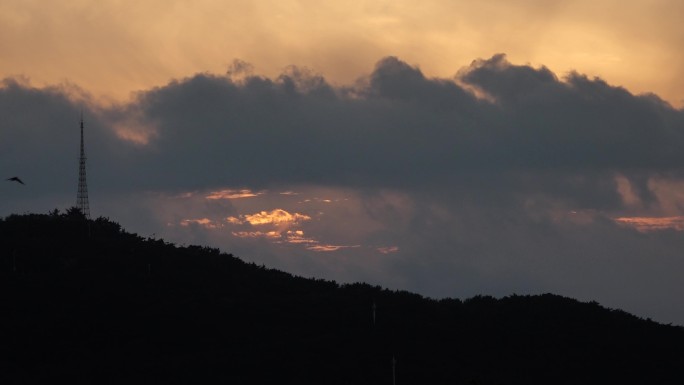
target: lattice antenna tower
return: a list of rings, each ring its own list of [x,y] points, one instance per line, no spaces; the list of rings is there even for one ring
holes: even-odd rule
[[[80,128],[80,148],[79,171],[79,175],[77,199],[77,206],[86,218],[90,219],[88,192],[86,180],[86,159],[84,141],[84,129],[83,114],[81,111]]]

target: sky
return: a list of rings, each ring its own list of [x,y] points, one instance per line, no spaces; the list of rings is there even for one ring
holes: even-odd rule
[[[75,204],[78,179],[79,118],[84,117],[91,216],[111,218],[130,231],[182,245],[197,244],[215,247],[249,261],[308,277],[374,284],[436,298],[552,293],[598,303],[662,322],[683,325],[684,221],[684,103],[682,2],[673,0],[615,1],[372,1],[28,1],[0,0],[0,169],[5,177],[19,176],[27,184],[1,183],[0,215],[68,209]]]

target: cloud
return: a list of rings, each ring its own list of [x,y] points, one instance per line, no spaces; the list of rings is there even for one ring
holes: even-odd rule
[[[311,217],[303,214],[297,213],[292,214],[282,209],[276,209],[269,212],[265,211],[262,211],[258,213],[244,215],[245,221],[254,226],[267,225],[273,225],[279,227],[283,226],[287,227],[304,221],[311,220]]]
[[[361,246],[359,245],[346,246],[342,245],[313,245],[308,247],[308,249],[317,252],[332,252],[347,248],[357,248]]]
[[[98,108],[86,114],[87,143],[90,160],[107,189],[182,190],[240,185],[258,188],[272,184],[310,183],[356,187],[374,186],[407,189],[450,187],[480,196],[483,190],[507,190],[507,200],[516,194],[543,193],[575,200],[578,204],[611,207],[622,205],[613,180],[617,172],[629,182],[634,196],[646,203],[653,199],[646,184],[651,171],[677,174],[682,164],[682,113],[653,96],[638,96],[600,80],[573,73],[562,80],[547,69],[509,63],[502,54],[479,60],[459,72],[456,79],[428,79],[419,69],[391,56],[379,61],[372,73],[354,87],[332,87],[319,75],[293,66],[274,80],[250,74],[238,81],[226,76],[200,74],[143,92],[130,104]],[[70,167],[60,154],[68,137],[50,127],[69,127],[75,124],[61,117],[48,125],[34,119],[46,115],[79,114],[67,88],[39,89],[12,79],[6,79],[2,91],[5,96],[4,111],[15,105],[17,122],[8,121],[3,130],[9,141],[21,131],[9,125],[35,128],[46,140],[18,143],[41,154],[26,151],[11,160],[27,164],[29,159],[41,160],[50,154],[66,172]],[[486,93],[491,98],[482,100],[469,91],[472,87]],[[41,143],[58,143],[53,149],[42,150]],[[28,114],[35,108],[42,114]]]
[[[306,183],[409,188],[424,186],[452,186],[459,189],[489,187],[527,194],[531,191],[565,195],[581,204],[620,205],[613,175],[618,172],[630,181],[638,198],[649,200],[642,171],[677,172],[683,160],[679,150],[682,143],[682,114],[653,96],[635,96],[600,79],[590,79],[574,73],[562,81],[547,69],[513,65],[500,54],[478,62],[459,72],[458,80],[426,78],[419,69],[392,57],[380,61],[373,72],[355,88],[334,88],[318,75],[294,69],[273,80],[252,75],[235,84],[229,77],[201,74],[140,94],[134,108],[142,111],[143,127],[152,121],[158,127],[143,161],[153,170],[174,170],[149,176],[147,182],[162,188],[175,188],[192,183],[197,186],[245,185],[260,187],[270,184]],[[488,94],[494,102],[481,99],[458,84],[465,84]]]
[[[656,5],[641,1],[625,4],[617,10],[612,2],[577,0],[570,3],[559,1],[492,1],[488,2],[442,1],[419,4],[405,0],[382,3],[357,2],[353,4],[330,3],[305,6],[299,1],[263,0],[259,3],[201,1],[188,8],[184,1],[150,0],[143,3],[129,4],[116,0],[71,4],[55,2],[49,4],[16,0],[4,0],[0,6],[0,43],[3,47],[3,76],[24,72],[40,83],[52,83],[68,78],[95,92],[124,99],[132,92],[165,84],[168,79],[198,72],[224,73],[229,60],[235,55],[253,63],[255,69],[275,79],[288,64],[299,63],[321,71],[334,83],[350,83],[382,55],[392,53],[411,63],[421,63],[424,72],[446,78],[459,66],[473,58],[490,55],[493,47],[509,54],[514,60],[545,64],[560,74],[578,68],[592,75],[600,75],[640,91],[656,90],[678,104],[682,98],[682,81],[679,73],[684,57],[678,50],[682,45],[682,29],[678,17],[684,8],[679,0],[659,0]],[[250,71],[247,63],[239,61],[230,65],[231,76]],[[72,44],[76,37],[80,44]]]
[[[199,219],[184,219],[180,221],[180,225],[183,226],[189,226],[193,224],[201,226],[208,229],[216,229],[222,226],[221,225],[221,224],[211,220],[207,218],[201,218]]]
[[[621,217],[614,219],[619,223],[632,226],[638,230],[644,232],[670,229],[674,229],[680,231],[684,231],[684,217],[679,216],[675,217]]]
[[[244,71],[239,77],[201,73],[138,93],[130,103],[114,105],[84,104],[92,213],[104,213],[135,231],[216,246],[241,256],[300,274],[350,281],[364,280],[437,297],[542,292],[551,291],[684,323],[684,313],[673,306],[683,287],[675,272],[684,267],[678,253],[684,245],[677,230],[683,212],[684,113],[652,95],[635,95],[604,80],[573,73],[561,78],[547,68],[512,64],[500,54],[455,71],[454,78],[429,78],[419,68],[392,56],[379,61],[373,70],[350,86],[333,85],[314,71],[292,67],[273,79]],[[6,79],[0,89],[0,162],[7,175],[19,175],[28,185],[20,192],[3,185],[2,212],[47,211],[58,205],[70,205],[76,189],[79,103],[71,87],[35,88],[25,81]]]
[[[266,232],[260,231],[236,231],[231,233],[238,238],[260,238],[279,239],[282,237],[281,233],[276,231],[270,231]]]
[[[242,189],[238,190],[230,189],[225,189],[223,190],[213,191],[209,193],[206,197],[206,199],[235,199],[256,197],[264,193],[262,192],[254,192],[248,189]]]

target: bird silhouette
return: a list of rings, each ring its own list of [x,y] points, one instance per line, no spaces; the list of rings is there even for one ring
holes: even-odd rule
[[[15,176],[15,177],[8,178],[5,180],[9,181],[12,181],[17,182],[23,185],[25,185],[25,184],[20,178]]]

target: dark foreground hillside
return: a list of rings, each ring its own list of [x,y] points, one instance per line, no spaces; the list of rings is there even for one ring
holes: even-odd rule
[[[393,384],[393,357],[397,384],[681,384],[684,377],[684,332],[682,328],[657,324],[622,312],[553,295],[508,297],[499,300],[488,297],[435,301],[405,292],[394,292],[364,284],[340,285],[332,282],[294,277],[289,274],[246,263],[218,250],[195,246],[182,247],[126,233],[117,224],[105,219],[86,221],[74,209],[67,214],[9,216],[0,222],[0,384],[127,384],[131,383],[188,384]]]

